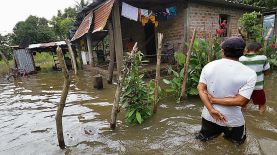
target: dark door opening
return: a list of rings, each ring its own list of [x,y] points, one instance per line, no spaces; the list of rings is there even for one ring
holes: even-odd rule
[[[153,23],[147,23],[144,28],[145,35],[145,39],[146,45],[145,43],[146,49],[146,53],[145,57],[149,59],[151,63],[156,61],[156,49],[155,32],[155,28]]]

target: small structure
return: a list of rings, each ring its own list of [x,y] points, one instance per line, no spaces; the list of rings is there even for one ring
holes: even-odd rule
[[[58,42],[41,43],[37,44],[31,44],[26,48],[23,49],[18,47],[19,46],[12,46],[12,47],[14,50],[13,54],[14,60],[14,65],[15,69],[17,69],[19,73],[24,75],[28,74],[32,74],[37,72],[37,70],[34,59],[33,55],[37,52],[51,52],[53,55],[54,58],[56,54],[56,49],[58,46],[62,48],[64,52],[67,52],[68,51],[66,43],[64,41],[60,41]],[[59,64],[57,63],[55,62],[55,64]]]
[[[155,63],[157,51],[157,38],[156,36],[158,32],[164,34],[164,38],[162,48],[162,63],[169,62],[170,58],[177,51],[184,51],[184,43],[188,41],[192,36],[193,29],[197,29],[198,33],[198,38],[208,38],[209,34],[215,34],[221,23],[225,23],[223,37],[239,35],[238,28],[238,21],[243,13],[251,11],[261,11],[263,8],[243,4],[236,1],[216,0],[96,0],[87,7],[78,13],[78,20],[75,25],[76,27],[76,32],[71,40],[77,43],[83,51],[88,51],[89,64],[95,65],[99,65],[99,53],[102,52],[104,59],[110,62],[116,58],[112,57],[114,49],[117,56],[122,60],[123,55],[129,51],[130,47],[134,42],[138,42],[138,48],[144,53],[144,57],[151,63]],[[108,41],[111,46],[113,41],[115,47],[111,47],[106,50],[102,44]],[[113,36],[108,35],[109,40],[103,40],[108,34],[106,30],[112,31]],[[102,51],[99,51],[99,47],[103,46]],[[109,29],[108,23],[113,24]],[[122,63],[117,61],[117,63]]]

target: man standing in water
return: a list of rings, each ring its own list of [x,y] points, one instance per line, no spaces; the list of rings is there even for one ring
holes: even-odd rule
[[[238,62],[239,58],[243,55],[244,49],[246,45],[242,38],[236,37],[231,37],[224,42],[221,46],[222,50],[222,59],[214,61],[206,65],[203,69],[201,74],[199,83],[198,88],[199,94],[204,106],[202,113],[202,126],[200,131],[196,138],[202,141],[206,141],[214,138],[218,136],[223,133],[225,138],[231,141],[236,143],[241,144],[245,141],[246,137],[245,126],[245,121],[240,107],[248,103],[255,86],[256,81],[257,77],[255,72],[242,64]],[[225,105],[212,105],[208,98],[208,94],[209,94],[216,98],[237,97],[233,105],[223,106]]]

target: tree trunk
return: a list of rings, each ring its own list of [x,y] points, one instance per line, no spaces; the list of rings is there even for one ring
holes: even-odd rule
[[[10,68],[8,60],[4,54],[4,52],[3,54],[0,50],[0,54],[3,60],[7,67],[8,71],[8,74],[10,69]]]
[[[121,29],[120,16],[119,5],[119,1],[115,1],[113,8],[112,14],[112,18],[114,31],[114,37],[115,49],[117,66],[118,78],[118,83],[117,90],[113,107],[112,112],[111,121],[110,125],[112,129],[115,129],[116,125],[117,114],[118,112],[119,102],[121,91],[121,87],[123,86],[120,86],[121,80],[122,82],[124,78],[124,74],[122,77],[121,73],[123,65],[123,49],[122,36]]]
[[[64,78],[64,82],[63,89],[59,105],[58,106],[58,107],[55,119],[56,119],[56,123],[57,135],[59,145],[61,149],[64,149],[65,147],[65,145],[63,133],[63,127],[62,120],[63,112],[65,105],[66,100],[68,93],[70,85],[70,78],[67,67],[65,64],[64,56],[63,55],[62,51],[60,47],[58,47],[57,50],[58,59],[60,63],[60,67],[61,66]]]
[[[65,41],[68,47],[68,50],[71,56],[72,61],[73,65],[72,63],[73,66],[75,76],[76,75],[78,74],[77,70],[77,66],[76,59],[74,52],[72,48],[71,42],[67,39]]]
[[[196,35],[196,29],[194,29],[192,39],[190,43],[190,44],[187,54],[186,59],[186,63],[184,65],[184,78],[182,86],[181,97],[182,101],[183,100],[187,98],[186,91],[186,87],[188,76],[189,63],[191,55],[194,42]]]
[[[111,84],[112,84],[113,79],[113,75],[115,60],[115,51],[114,47],[115,49],[114,40],[114,34],[112,24],[111,22],[108,22],[108,27],[110,39],[110,47],[109,45],[110,51],[110,60],[108,70],[109,73],[108,78],[108,83]]]
[[[159,33],[158,34],[158,39],[157,54],[157,59],[156,74],[155,84],[154,97],[153,109],[153,113],[156,113],[157,112],[157,108],[159,88],[160,72],[161,56],[161,50],[162,46],[163,34]]]

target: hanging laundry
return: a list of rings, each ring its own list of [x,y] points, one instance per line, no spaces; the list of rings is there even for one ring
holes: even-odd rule
[[[143,16],[141,18],[142,26],[144,26],[149,22],[153,23],[153,24],[158,26],[158,22],[157,24],[156,21],[157,23],[156,18],[155,16],[151,16],[147,17]]]
[[[139,9],[135,7],[123,2],[122,5],[122,16],[123,16],[129,19],[136,21],[138,21],[138,17]]]
[[[172,6],[174,7],[167,8],[166,11],[168,14],[167,18],[168,20],[172,19],[176,17],[176,6]]]
[[[157,10],[155,14],[157,18],[158,21],[163,21],[167,20],[168,12],[167,14],[166,9],[159,9],[161,10]]]

